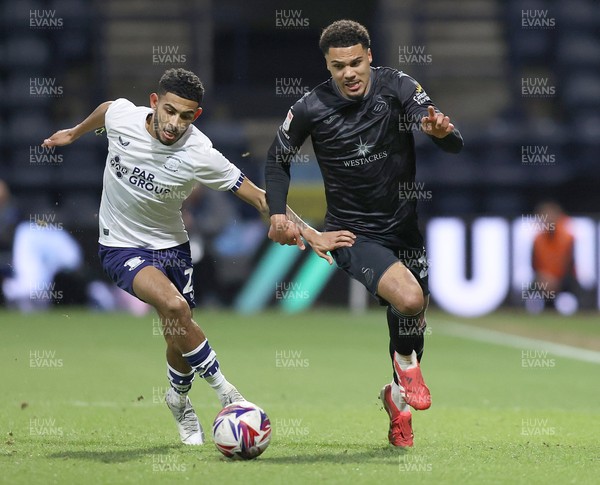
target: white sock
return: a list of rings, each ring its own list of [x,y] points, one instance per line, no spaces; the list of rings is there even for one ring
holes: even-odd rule
[[[410,411],[409,405],[405,402],[403,388],[399,385],[392,381],[391,386],[392,386],[391,391],[392,400],[398,407],[401,412]]]
[[[220,397],[225,394],[233,387],[232,384],[227,381],[222,373],[219,368],[216,373],[211,376],[203,377],[206,381],[215,391]]]
[[[412,368],[417,367],[418,363],[416,353],[414,349],[410,355],[402,355],[397,352],[394,353],[394,357],[396,361],[402,370],[405,371]]]

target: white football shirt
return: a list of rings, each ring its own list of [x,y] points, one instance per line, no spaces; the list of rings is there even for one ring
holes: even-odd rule
[[[181,215],[181,206],[197,182],[216,190],[238,190],[244,177],[240,170],[213,147],[211,141],[192,124],[174,145],[164,145],[149,134],[146,128],[146,116],[152,112],[152,108],[136,106],[126,99],[120,98],[110,104],[105,116],[105,124],[108,141],[108,152],[103,179],[103,189],[99,214],[100,244],[112,247],[141,247],[151,249],[166,249],[189,241]]]

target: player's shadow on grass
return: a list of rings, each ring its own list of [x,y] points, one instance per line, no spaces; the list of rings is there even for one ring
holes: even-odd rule
[[[318,463],[351,464],[363,463],[398,465],[399,461],[399,457],[405,456],[411,451],[400,448],[394,448],[390,446],[383,446],[379,448],[366,449],[358,447],[355,450],[350,447],[340,447],[340,451],[336,452],[329,452],[321,450],[319,452],[311,453],[302,452],[296,453],[293,452],[286,456],[269,456],[267,451],[264,456],[259,458],[262,463],[269,464],[311,464]]]
[[[182,448],[177,444],[171,445],[164,445],[145,448],[118,450],[96,451],[88,450],[79,450],[58,452],[48,455],[48,458],[86,460],[95,461],[105,463],[122,463],[153,456],[154,455],[165,455],[176,449]]]

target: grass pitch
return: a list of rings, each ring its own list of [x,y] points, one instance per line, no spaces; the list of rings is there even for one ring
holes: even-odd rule
[[[597,483],[600,471],[600,365],[537,350],[474,341],[445,331],[445,322],[459,319],[430,311],[423,371],[434,401],[431,410],[413,413],[415,448],[403,452],[387,445],[388,419],[377,398],[380,388],[392,377],[387,352],[387,328],[383,310],[356,317],[345,311],[318,311],[292,316],[276,312],[250,316],[196,310],[196,316],[218,354],[224,373],[248,399],[263,407],[273,422],[272,443],[262,456],[251,462],[231,462],[218,452],[210,440],[210,427],[219,409],[217,398],[206,384],[197,379],[190,395],[209,440],[203,448],[180,445],[174,422],[162,399],[167,386],[163,342],[154,315],[138,317],[67,309],[32,315],[0,312],[0,346],[3,391],[0,395],[0,484],[147,484],[178,483],[345,484],[408,483],[412,484]],[[579,316],[566,319],[546,315],[533,317],[517,313],[501,313],[464,323],[548,339],[573,343],[578,337],[593,342],[600,338],[599,315]]]

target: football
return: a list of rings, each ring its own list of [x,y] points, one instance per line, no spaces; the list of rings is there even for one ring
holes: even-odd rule
[[[264,452],[270,442],[271,426],[269,418],[261,408],[252,403],[245,401],[231,404],[221,410],[214,420],[212,431],[214,443],[219,451],[228,458],[247,460],[255,458]]]

